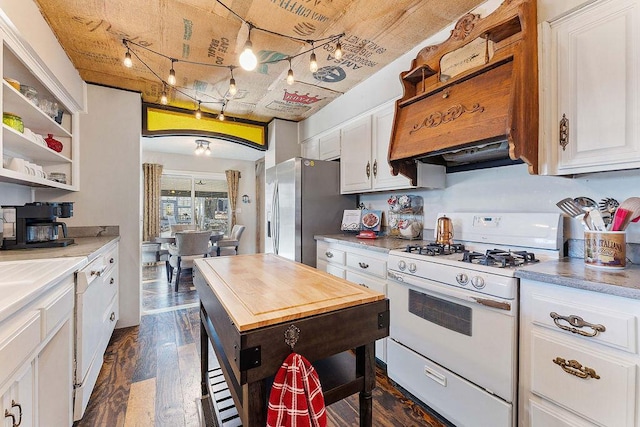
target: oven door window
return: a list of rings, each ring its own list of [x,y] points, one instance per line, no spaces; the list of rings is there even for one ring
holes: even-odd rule
[[[428,321],[448,329],[468,336],[472,336],[472,309],[466,306],[425,294],[409,289],[408,309],[410,313]]]

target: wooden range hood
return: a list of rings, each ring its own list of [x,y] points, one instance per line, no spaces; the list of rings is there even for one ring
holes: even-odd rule
[[[484,18],[469,13],[458,21],[451,35],[444,43],[423,48],[412,62],[411,70],[399,74],[405,92],[395,105],[395,115],[388,156],[388,160],[395,175],[399,173],[408,177],[417,186],[417,161],[449,165],[483,162],[502,158],[511,163],[520,160],[527,163],[531,174],[538,174],[538,86],[536,0],[505,0],[494,12]]]

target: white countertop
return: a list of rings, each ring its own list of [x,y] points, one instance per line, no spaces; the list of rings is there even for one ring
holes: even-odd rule
[[[63,258],[45,259],[14,261],[0,262],[0,321],[4,320],[29,302],[45,292],[58,281],[66,276],[71,274],[88,263],[87,257],[65,257]]]

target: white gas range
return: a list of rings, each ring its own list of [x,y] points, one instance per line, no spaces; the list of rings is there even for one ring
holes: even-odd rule
[[[388,294],[390,301],[391,320],[390,339],[387,345],[387,365],[389,377],[451,422],[458,426],[512,426],[516,424],[517,378],[517,352],[518,280],[514,274],[519,266],[561,257],[562,244],[562,219],[560,214],[491,213],[441,213],[452,220],[454,232],[454,244],[442,246],[422,242],[409,245],[404,249],[390,251],[388,262]]]

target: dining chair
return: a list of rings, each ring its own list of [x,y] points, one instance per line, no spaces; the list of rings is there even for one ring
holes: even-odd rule
[[[182,271],[193,268],[194,259],[202,258],[208,256],[210,248],[210,231],[184,231],[175,233],[175,244],[169,245],[169,264],[168,277],[169,283],[171,283],[174,269],[176,270],[175,291],[177,292]]]
[[[172,224],[174,225],[170,225],[170,228],[171,234],[175,234],[176,232],[187,231],[195,231],[197,228],[195,224]]]
[[[239,241],[245,229],[245,225],[234,225],[230,234],[228,237],[225,237],[216,242],[212,248],[211,256],[215,256],[236,255],[238,250]]]

